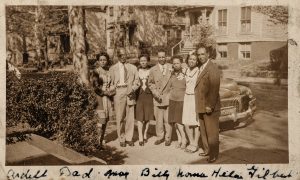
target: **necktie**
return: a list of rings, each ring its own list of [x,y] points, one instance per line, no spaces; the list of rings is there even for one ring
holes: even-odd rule
[[[128,82],[127,81],[127,77],[128,71],[126,65],[127,64],[123,64],[124,68],[124,83]]]
[[[165,75],[166,75],[166,72],[164,64],[162,67],[162,74]]]

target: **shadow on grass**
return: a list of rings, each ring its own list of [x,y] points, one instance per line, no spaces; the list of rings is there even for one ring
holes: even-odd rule
[[[103,160],[107,162],[107,165],[121,165],[125,163],[124,159],[128,157],[128,156],[125,151],[119,150],[115,147],[105,146],[105,149],[94,153],[92,155]]]
[[[235,147],[237,148],[230,149],[220,153],[218,160],[213,164],[260,164],[289,163],[289,154],[287,150],[277,149],[267,149],[255,148]],[[199,155],[199,159],[191,162],[188,164],[207,164],[206,158],[200,157]]]

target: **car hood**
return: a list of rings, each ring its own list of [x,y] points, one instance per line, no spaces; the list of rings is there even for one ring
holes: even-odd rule
[[[251,91],[248,87],[240,85],[237,84],[234,80],[225,78],[223,79],[221,79],[220,88],[219,94],[221,99],[234,97],[235,96],[245,94],[251,96],[252,96],[252,92]]]

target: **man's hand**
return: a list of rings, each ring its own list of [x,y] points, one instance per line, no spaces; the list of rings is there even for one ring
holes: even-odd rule
[[[160,103],[162,102],[162,97],[159,95],[154,95],[155,99]]]
[[[206,113],[209,114],[211,114],[213,110],[209,107],[204,108],[206,109]]]

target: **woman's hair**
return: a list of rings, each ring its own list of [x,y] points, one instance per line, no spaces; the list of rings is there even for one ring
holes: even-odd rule
[[[187,55],[187,57],[185,61],[185,62],[188,66],[188,61],[191,56],[194,55],[196,58],[198,65],[196,66],[200,66],[201,64],[201,63],[196,53],[196,51],[193,52]]]
[[[143,57],[145,57],[147,60],[148,63],[150,60],[150,56],[147,54],[141,54],[141,56],[140,54],[138,58],[139,60]]]
[[[112,65],[112,61],[111,63],[109,55],[105,52],[101,52],[97,54],[96,57],[96,61],[100,61],[99,60],[101,56],[105,56],[107,60],[107,65],[105,66],[110,67]]]
[[[183,58],[181,56],[177,55],[173,56],[171,58],[171,63],[172,63],[174,59],[179,59],[182,64],[183,62]]]

